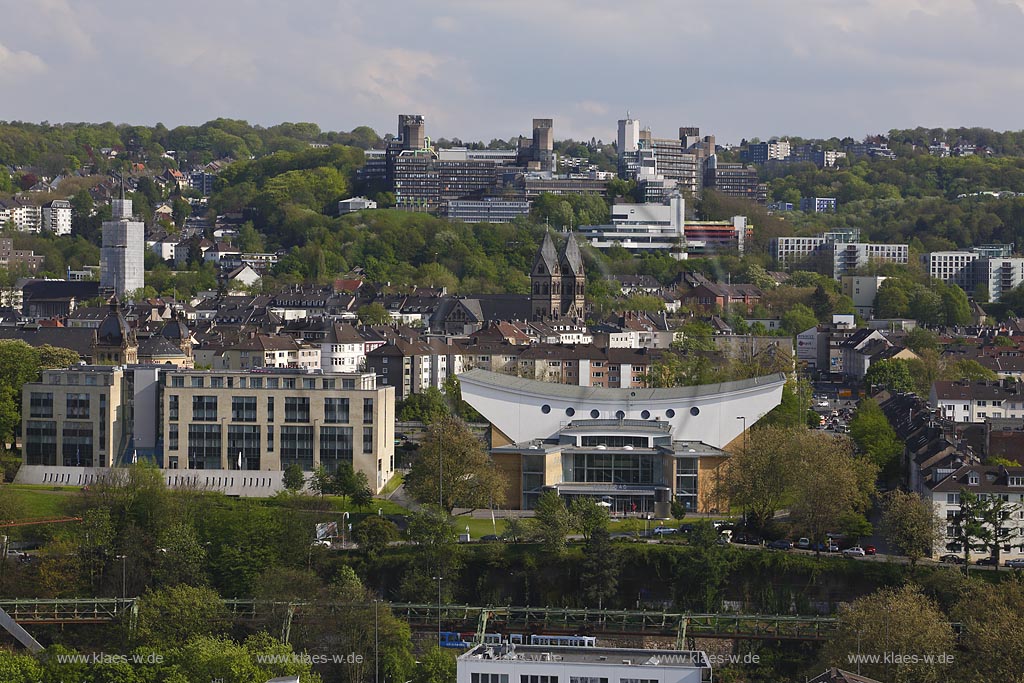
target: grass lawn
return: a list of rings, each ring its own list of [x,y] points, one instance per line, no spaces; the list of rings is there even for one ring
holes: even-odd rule
[[[505,520],[496,517],[496,529],[489,517],[485,518],[478,518],[462,517],[456,516],[453,520],[455,528],[457,533],[462,534],[466,532],[467,525],[472,540],[479,540],[481,536],[491,534],[502,534],[505,528]]]
[[[403,483],[404,479],[402,473],[396,473],[384,486],[379,495],[382,497],[389,495],[399,487]]]
[[[65,506],[69,499],[77,491],[77,487],[60,487],[13,485],[4,485],[3,492],[11,497],[19,506],[19,521],[26,521],[61,517],[65,515]]]

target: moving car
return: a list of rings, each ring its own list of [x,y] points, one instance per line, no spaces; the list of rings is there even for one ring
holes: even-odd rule
[[[767,548],[775,550],[790,550],[793,546],[792,542],[786,539],[780,539],[768,543]]]
[[[857,546],[853,546],[843,551],[843,556],[848,558],[861,557],[866,557],[866,551],[861,547]]]
[[[950,553],[942,555],[939,559],[940,563],[955,564],[964,564],[964,557],[954,554]]]

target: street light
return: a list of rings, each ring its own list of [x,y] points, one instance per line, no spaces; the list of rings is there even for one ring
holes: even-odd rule
[[[345,548],[346,544],[345,532],[348,525],[349,513],[347,511],[343,513],[342,539],[342,547]]]
[[[122,560],[122,598],[126,600],[126,562],[129,556],[125,555],[116,555],[114,559],[118,559]]]
[[[437,643],[439,648],[441,643],[442,622],[441,613],[442,596],[441,589],[441,581],[443,580],[443,576],[438,575],[431,578],[438,582],[438,598],[437,602],[438,614],[438,623],[437,632],[438,638]]]

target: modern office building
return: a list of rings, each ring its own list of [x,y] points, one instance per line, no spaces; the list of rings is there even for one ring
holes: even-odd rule
[[[873,262],[884,262],[906,264],[909,258],[909,244],[874,244],[854,241],[859,238],[854,231],[834,231],[814,237],[781,237],[772,239],[770,249],[779,268],[801,267],[818,271],[839,279]]]
[[[477,646],[457,658],[456,683],[712,683],[712,669],[706,653],[701,651],[611,648],[599,647],[570,647],[551,645],[484,645]]]
[[[837,209],[837,200],[833,197],[803,197],[800,202],[800,210],[804,212],[815,213],[835,213]]]
[[[744,216],[736,216],[730,221],[688,221],[685,217],[685,201],[677,190],[664,203],[616,204],[612,207],[612,225],[579,226],[578,231],[592,247],[606,249],[616,245],[638,254],[659,250],[669,251],[676,259],[685,259],[688,252],[709,253],[735,250],[742,255],[753,230]]]
[[[168,366],[118,366],[110,365],[44,371],[42,382],[28,383],[23,388],[23,464],[18,481],[26,483],[88,483],[107,469],[145,458],[163,468],[170,485],[192,485],[245,495],[270,495],[281,489],[282,470],[295,463],[307,474],[321,465],[331,470],[346,462],[364,474],[376,494],[394,474],[394,387],[377,386],[373,373],[322,374],[293,370],[199,371]]]
[[[982,286],[987,291],[989,299],[980,303],[999,301],[1004,294],[1024,283],[1024,257],[1011,257],[1012,245],[984,245],[967,251],[930,252],[922,257],[931,278],[957,285],[971,296],[976,296]]]
[[[731,163],[719,162],[716,156],[711,156],[705,165],[704,186],[727,196],[745,199],[763,204],[767,203],[768,196],[767,185],[760,181],[756,167],[741,163]]]
[[[703,186],[705,160],[715,153],[714,136],[700,137],[698,127],[680,127],[678,138],[655,138],[649,128],[641,129],[639,120],[635,119],[627,112],[626,118],[618,121],[618,131],[619,175],[624,178],[634,180],[644,186],[648,200],[659,201],[668,197],[677,190],[691,197],[699,196]]]
[[[144,223],[132,219],[132,201],[123,198],[112,200],[113,215],[111,220],[102,222],[102,239],[100,285],[101,291],[110,292],[122,298],[126,293],[138,290],[145,286],[144,254],[145,250],[145,236]]]
[[[474,199],[450,200],[447,204],[447,217],[451,220],[458,220],[468,223],[511,223],[516,219],[530,215],[531,202],[523,200],[511,200],[498,197],[488,197],[481,199]]]
[[[847,275],[841,277],[841,286],[842,294],[849,297],[853,302],[856,313],[866,319],[873,318],[875,309],[875,299],[882,284],[888,278],[884,276],[851,276]]]
[[[43,370],[41,382],[25,383],[22,392],[22,457],[25,466],[94,467],[110,467],[118,462],[126,447],[130,433],[130,416],[123,410],[124,368],[117,366],[79,366],[67,369]]]

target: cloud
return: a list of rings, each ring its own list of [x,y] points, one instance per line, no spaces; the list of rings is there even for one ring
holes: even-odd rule
[[[11,84],[44,73],[47,69],[45,62],[37,55],[27,51],[20,50],[16,51],[8,48],[0,42],[0,84]]]
[[[613,139],[616,119],[628,108],[658,135],[669,135],[681,125],[695,125],[725,141],[783,133],[807,136],[858,135],[912,125],[979,125],[1002,129],[1020,127],[1015,115],[1024,105],[1024,78],[1017,73],[1019,36],[1024,32],[1024,0],[719,0],[649,0],[635,4],[612,0],[381,0],[373,4],[350,0],[308,0],[300,14],[282,2],[179,0],[174,12],[130,0],[0,0],[0,16],[18,16],[0,27],[0,82],[11,82],[11,74],[46,74],[48,87],[27,89],[5,104],[4,116],[29,120],[112,120],[173,125],[229,116],[269,125],[284,120],[315,121],[325,128],[347,129],[364,124],[390,132],[398,113],[417,112],[427,116],[429,136],[485,140],[527,133],[533,116],[554,116],[557,137]]]

